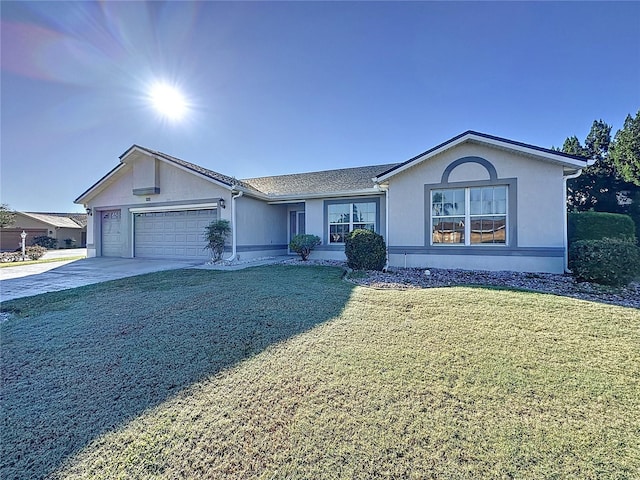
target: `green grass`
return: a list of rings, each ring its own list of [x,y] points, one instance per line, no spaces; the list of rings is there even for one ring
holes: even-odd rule
[[[53,258],[36,260],[32,260],[21,262],[6,262],[0,263],[0,268],[18,267],[22,266],[38,264],[45,263],[59,262],[66,261],[73,261],[86,258],[86,256],[76,256],[60,258]]]
[[[1,478],[395,478],[581,478],[628,479],[640,477],[640,311],[536,293],[476,288],[382,291],[353,286],[340,280],[341,270],[332,268],[271,266],[232,272],[187,270],[159,273],[7,302],[2,308],[16,312],[16,317],[2,324],[2,433]]]

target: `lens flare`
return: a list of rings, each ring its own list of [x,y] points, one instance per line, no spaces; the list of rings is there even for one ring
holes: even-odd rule
[[[185,115],[188,109],[187,101],[183,95],[176,87],[163,83],[157,83],[151,87],[149,94],[149,98],[152,105],[160,115],[170,120],[175,121],[181,120]]]

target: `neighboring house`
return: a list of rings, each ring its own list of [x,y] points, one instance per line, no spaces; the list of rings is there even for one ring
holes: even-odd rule
[[[73,245],[77,247],[86,247],[87,229],[87,215],[76,213],[50,213],[28,212],[15,212],[15,221],[10,227],[0,229],[0,251],[12,251],[21,246],[21,234],[24,230],[27,235],[25,241],[26,245],[31,245],[35,237],[46,236],[56,239],[58,248],[65,248],[67,245],[64,240],[69,239],[73,240]]]
[[[90,212],[88,228],[88,256],[206,259],[209,253],[204,250],[203,228],[213,220],[221,218],[231,221],[233,231],[228,256],[245,258],[288,254],[288,241],[297,233],[317,234],[323,242],[313,253],[314,258],[344,259],[344,237],[354,228],[368,228],[385,236],[390,265],[397,266],[556,272],[564,271],[566,263],[566,179],[578,175],[587,164],[586,159],[469,130],[403,163],[361,167],[239,180],[162,153],[134,145],[121,156],[119,164],[75,200]]]

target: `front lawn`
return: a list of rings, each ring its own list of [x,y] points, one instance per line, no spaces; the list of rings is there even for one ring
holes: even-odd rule
[[[2,307],[16,314],[1,325],[2,373],[0,478],[452,478],[637,478],[640,474],[640,311],[536,293],[464,287],[401,291],[360,288],[340,280],[340,268],[272,266],[232,272],[185,270],[157,273],[7,302]]]

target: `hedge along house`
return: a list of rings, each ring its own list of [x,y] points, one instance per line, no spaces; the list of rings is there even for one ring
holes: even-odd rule
[[[209,255],[204,249],[204,227],[214,219],[228,219],[233,227],[227,257],[244,259],[288,253],[288,242],[297,233],[317,234],[323,242],[312,254],[316,258],[344,260],[344,237],[354,228],[368,228],[383,235],[387,244],[390,266],[403,266],[553,272],[563,272],[566,266],[566,179],[579,175],[587,163],[583,158],[472,131],[468,131],[403,163],[380,165],[239,180],[162,153],[134,145],[121,156],[119,164],[74,201],[86,206],[90,214],[88,228],[88,256],[207,259]]]

